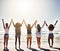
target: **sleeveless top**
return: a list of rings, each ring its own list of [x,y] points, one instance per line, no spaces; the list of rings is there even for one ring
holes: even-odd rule
[[[41,36],[41,29],[39,32],[36,26],[36,35],[40,34]]]
[[[49,34],[53,33],[54,32],[49,30]]]
[[[5,35],[6,33],[9,34],[9,29],[7,28],[5,28]]]
[[[31,27],[28,28],[27,26],[27,34],[31,34]]]

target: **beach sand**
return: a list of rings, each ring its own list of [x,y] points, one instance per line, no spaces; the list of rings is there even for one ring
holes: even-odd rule
[[[60,51],[60,39],[56,39],[58,38],[54,37],[54,43],[53,48],[50,48],[47,41],[48,38],[46,37],[42,37],[41,40],[41,47],[42,48],[38,49],[36,39],[36,37],[33,37],[32,40],[32,44],[31,49],[28,49],[26,45],[26,37],[22,37],[21,40],[21,47],[20,45],[21,50],[19,51]],[[9,39],[8,46],[9,51],[17,51],[15,48],[15,36],[14,38],[10,37]],[[1,39],[0,40],[0,51],[3,51],[4,47],[3,41],[5,40]]]

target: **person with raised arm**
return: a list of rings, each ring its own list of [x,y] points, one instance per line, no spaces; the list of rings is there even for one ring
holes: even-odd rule
[[[48,25],[45,20],[45,23],[48,28],[49,32],[48,39],[48,43],[50,47],[53,47],[54,36],[53,31],[58,21],[57,19],[54,25],[52,24],[51,23],[48,27]],[[51,38],[51,43],[50,41]]]
[[[19,48],[18,46],[19,50],[20,48],[20,43],[21,33],[21,29],[23,22],[22,20],[22,23],[17,22],[15,25],[12,18],[13,27],[14,25],[15,29],[15,49],[17,49],[17,37],[18,39]]]
[[[35,24],[36,32],[36,36],[38,48],[40,48],[41,42],[41,30],[44,26],[45,24],[45,20],[44,23],[41,28],[40,24]],[[37,20],[36,19],[36,21],[37,21]]]
[[[36,23],[36,21],[34,22],[32,26],[29,24],[27,25],[25,21],[24,19],[24,21],[27,31],[27,48],[31,48],[32,40],[32,32],[31,32],[33,27]],[[28,47],[28,46],[30,42],[30,47]]]
[[[8,49],[8,45],[9,33],[9,29],[11,25],[11,21],[9,25],[7,24],[9,23],[4,23],[4,19],[2,19],[3,26],[5,31],[4,38],[4,49]]]

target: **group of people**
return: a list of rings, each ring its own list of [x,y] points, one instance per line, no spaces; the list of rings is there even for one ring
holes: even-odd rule
[[[15,27],[15,49],[17,49],[17,37],[19,42],[18,42],[19,43],[19,49],[20,49],[21,26],[22,27],[23,22],[25,25],[27,30],[27,48],[31,48],[31,44],[32,44],[32,32],[31,31],[34,25],[36,29],[36,39],[37,39],[37,44],[39,49],[40,48],[41,42],[40,40],[41,40],[41,29],[44,27],[45,24],[48,27],[48,30],[49,30],[49,34],[48,34],[48,43],[50,47],[53,47],[53,39],[54,39],[53,29],[54,30],[55,26],[57,24],[58,20],[55,22],[54,26],[53,24],[51,24],[48,26],[48,25],[45,20],[42,26],[40,26],[40,24],[37,24],[37,20],[36,19],[32,26],[30,24],[26,24],[25,20],[22,21],[22,23],[17,22],[15,25],[12,18],[10,24],[8,25],[8,23],[4,23],[4,19],[2,19],[3,26],[5,31],[5,34],[4,34],[4,49],[7,49],[8,48],[8,39],[9,39],[9,29],[11,25],[11,23],[13,24],[14,27]],[[29,44],[30,42],[30,46],[28,47]],[[50,42],[50,39],[51,39],[51,42]],[[52,43],[51,42],[52,42]]]

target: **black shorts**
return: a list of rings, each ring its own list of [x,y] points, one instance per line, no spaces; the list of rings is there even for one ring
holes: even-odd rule
[[[49,33],[49,36],[47,37],[52,38],[54,37],[53,33]]]
[[[4,37],[9,37],[9,35],[10,34],[6,33],[5,32]]]

